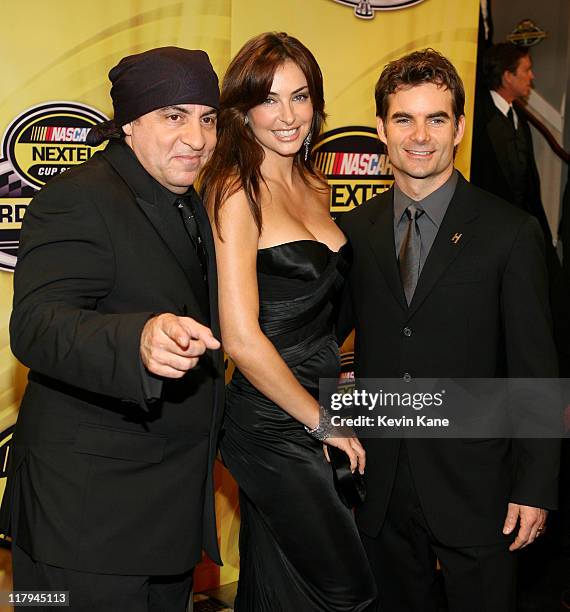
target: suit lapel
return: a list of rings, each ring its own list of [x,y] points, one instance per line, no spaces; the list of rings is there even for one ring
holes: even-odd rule
[[[207,255],[207,272],[208,292],[210,316],[211,327],[212,331],[218,339],[220,336],[220,332],[218,312],[218,300],[217,273],[215,247],[210,222],[201,200],[192,187],[189,192],[190,197],[191,196],[199,229]]]
[[[214,336],[221,341],[221,333],[219,321],[218,302],[217,272],[215,246],[210,222],[208,216],[201,200],[192,187],[189,192],[192,199],[196,219],[207,255],[207,273],[210,322],[210,327]],[[224,377],[223,348],[216,351],[208,351],[216,374],[216,386],[214,406],[212,417],[213,428],[210,443],[216,449],[217,443],[217,432],[223,416],[224,396]]]
[[[395,251],[394,228],[393,195],[393,188],[379,197],[377,201],[373,204],[374,208],[369,218],[371,224],[367,231],[367,239],[380,269],[392,294],[403,309],[408,309],[400,277]]]
[[[473,227],[469,225],[479,215],[476,200],[472,195],[470,187],[460,174],[455,192],[443,220],[419,278],[418,283],[409,308],[409,318],[415,313],[432,290],[446,269],[466,246],[473,236]]]
[[[487,133],[492,146],[500,169],[505,181],[509,175],[508,159],[507,150],[504,143],[513,138],[510,127],[500,115],[500,111],[493,113],[486,127]]]
[[[207,295],[198,258],[185,231],[183,223],[168,223],[161,208],[154,204],[154,195],[153,180],[143,168],[127,146],[123,143],[111,142],[102,154],[121,177],[133,194],[135,202],[158,234],[166,247],[184,273],[188,281],[196,303],[187,305],[193,311],[195,306],[204,319],[208,311]]]
[[[496,106],[491,96],[490,92],[487,92],[484,102],[487,120],[484,127],[487,133],[488,140],[491,144],[500,170],[504,180],[508,185],[509,181],[510,171],[508,165],[508,159],[506,143],[513,139],[512,129],[507,119]],[[519,117],[519,128],[520,126],[520,115]]]
[[[202,315],[206,314],[208,310],[206,289],[202,277],[202,272],[198,258],[183,225],[182,218],[179,223],[170,223],[166,220],[162,209],[142,198],[137,196],[135,200],[176,260],[186,276],[199,302]]]

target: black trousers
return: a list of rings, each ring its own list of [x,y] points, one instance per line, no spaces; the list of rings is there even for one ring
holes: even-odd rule
[[[74,612],[185,612],[192,588],[193,570],[174,576],[147,576],[111,575],[83,572],[52,566],[34,560],[14,543],[12,549],[12,557],[14,581],[14,591],[69,591],[70,607],[65,609]],[[46,611],[55,609],[47,606]]]
[[[516,602],[516,569],[515,554],[509,552],[507,544],[461,548],[446,547],[435,539],[426,522],[414,484],[405,443],[402,442],[395,481],[385,521],[379,535],[373,538],[360,534],[378,587],[379,595],[377,603],[370,608],[370,612],[438,612],[436,558],[439,560],[445,583],[445,590],[449,612],[514,612]]]

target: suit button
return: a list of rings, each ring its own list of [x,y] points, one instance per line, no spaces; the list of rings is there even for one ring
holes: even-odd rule
[[[409,337],[412,335],[412,331],[411,328],[407,327],[406,327],[404,328],[403,329],[403,335],[407,337]]]
[[[410,373],[406,372],[405,374],[404,372],[403,378],[404,382],[410,382],[412,379],[412,377]]]

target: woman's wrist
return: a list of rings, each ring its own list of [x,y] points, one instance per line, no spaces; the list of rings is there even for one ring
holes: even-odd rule
[[[330,417],[323,406],[319,406],[319,421],[316,427],[312,428],[305,426],[305,429],[309,435],[318,440],[323,442],[332,435],[335,429],[332,425]]]

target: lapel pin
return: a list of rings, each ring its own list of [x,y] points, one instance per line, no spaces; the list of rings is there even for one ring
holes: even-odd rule
[[[456,233],[452,236],[451,241],[455,244],[457,244],[460,240],[462,236],[462,233]]]

